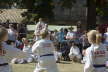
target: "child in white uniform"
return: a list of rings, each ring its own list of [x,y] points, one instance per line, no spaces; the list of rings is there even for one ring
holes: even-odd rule
[[[30,41],[25,38],[23,38],[22,41],[24,43],[23,52],[25,52],[29,54],[30,55],[26,58],[28,59],[24,59],[29,63],[30,63],[34,61],[34,60],[37,61],[37,59],[36,54],[35,56],[32,52],[32,43],[28,42]]]
[[[56,48],[55,47],[54,55],[57,63],[60,63],[60,61],[62,57],[62,53]]]
[[[88,40],[91,45],[86,51],[85,58],[86,56],[86,60],[84,68],[84,72],[106,72],[105,61],[106,63],[106,49],[105,45],[101,43],[102,35],[101,37],[101,33],[100,35],[96,30],[91,30],[88,34]]]
[[[28,54],[24,53],[16,48],[11,47],[11,46],[6,44],[6,43],[3,42],[6,41],[7,41],[8,37],[8,32],[7,31],[4,27],[0,27],[0,72],[12,72],[9,64],[12,58],[15,57],[20,58],[28,56],[26,55]]]
[[[104,34],[104,43],[106,46],[108,51],[108,28],[107,27],[107,32],[105,33]]]
[[[54,47],[52,41],[49,40],[49,35],[47,31],[41,33],[42,39],[38,41],[34,44],[32,48],[32,52],[38,55],[38,64],[36,66],[36,70],[35,68],[34,72],[45,72],[43,71],[48,72],[58,72],[58,67],[57,69],[56,61],[54,55]]]
[[[71,47],[69,55],[70,59],[71,59],[76,62],[80,62],[82,57],[79,49],[73,41],[72,43],[72,47]]]

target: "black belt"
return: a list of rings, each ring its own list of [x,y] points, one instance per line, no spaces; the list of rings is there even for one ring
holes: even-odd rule
[[[5,66],[9,64],[7,63],[2,63],[4,64],[0,64],[0,66]]]
[[[39,57],[48,56],[54,56],[54,54],[44,54],[46,55],[42,55]]]
[[[106,67],[104,63],[103,65],[93,65],[95,68]]]

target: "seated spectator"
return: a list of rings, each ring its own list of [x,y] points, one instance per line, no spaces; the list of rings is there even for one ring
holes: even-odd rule
[[[71,59],[75,62],[80,62],[82,57],[79,49],[73,41],[72,44],[69,55],[70,59]]]
[[[69,47],[68,43],[64,43],[60,46],[62,46],[61,49],[62,54],[64,61],[70,61],[70,59],[68,55],[69,55],[70,49],[70,45]]]

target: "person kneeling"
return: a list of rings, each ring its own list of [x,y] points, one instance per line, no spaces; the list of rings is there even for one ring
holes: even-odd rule
[[[81,62],[81,59],[82,57],[79,49],[73,41],[72,44],[69,55],[70,59],[75,62]]]

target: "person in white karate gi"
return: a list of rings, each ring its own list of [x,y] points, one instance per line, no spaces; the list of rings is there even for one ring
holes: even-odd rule
[[[75,42],[72,42],[72,44],[69,55],[70,59],[71,59],[75,62],[81,62],[81,58],[82,58],[79,48],[76,46]]]
[[[106,30],[106,33],[104,33],[104,40],[105,38],[104,43],[106,46],[108,51],[108,27]]]
[[[33,43],[29,42],[30,41],[25,38],[23,38],[22,41],[24,43],[23,52],[25,52],[29,54],[29,56],[24,60],[29,63],[30,63],[34,61],[34,60],[37,61],[37,56],[32,53],[32,44]]]
[[[47,28],[47,24],[45,22],[44,23],[42,18],[41,18],[39,18],[39,21],[36,25],[34,34],[35,36],[35,41],[37,41],[41,39],[40,34],[41,31],[46,29]]]
[[[56,63],[60,63],[60,61],[62,58],[62,52],[60,52],[56,47],[54,53],[54,54],[56,61]]]
[[[91,45],[89,48],[88,47],[85,53],[86,61],[85,60],[84,72],[106,72],[106,65],[105,67],[106,59],[106,50],[107,52],[106,47],[105,45],[101,43],[102,36],[99,32],[95,30],[90,30],[92,31],[88,32],[88,40]]]
[[[0,72],[12,72],[11,67],[9,64],[12,58],[13,59],[15,57],[20,58],[28,56],[27,55],[27,54],[23,52],[16,48],[12,48],[14,47],[10,45],[8,45],[4,42],[8,40],[8,32],[4,27],[0,27]]]
[[[38,64],[36,66],[36,70],[35,68],[34,72],[59,72],[57,67],[56,62],[54,55],[54,50],[55,48],[52,42],[49,38],[49,34],[48,31],[45,31],[41,33],[41,35],[42,39],[38,41],[34,44],[32,48],[32,52],[38,55]]]

